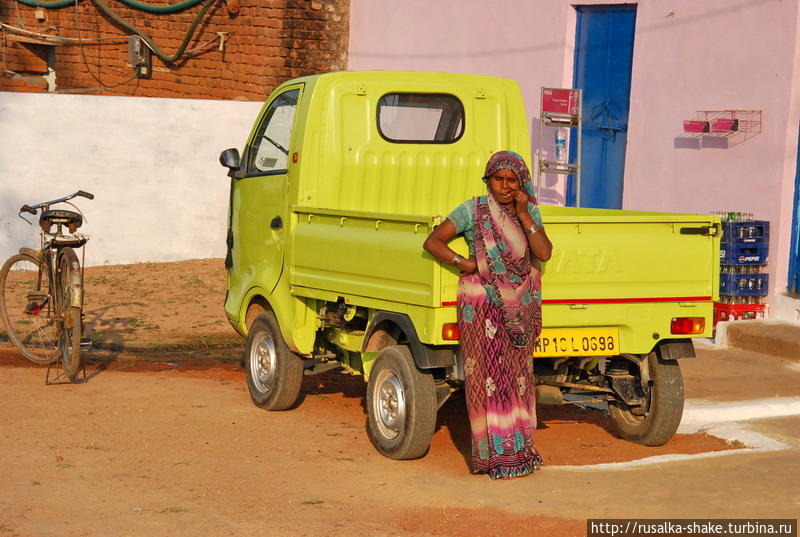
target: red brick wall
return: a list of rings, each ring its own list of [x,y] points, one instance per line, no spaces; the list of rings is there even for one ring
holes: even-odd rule
[[[198,27],[188,47],[194,48],[216,37],[218,32],[227,32],[223,52],[218,49],[219,42],[167,65],[154,54],[152,58],[152,79],[136,78],[116,87],[110,87],[129,80],[134,71],[129,63],[127,41],[57,45],[55,51],[56,91],[119,95],[251,100],[263,100],[275,86],[288,79],[308,74],[345,69],[347,65],[349,0],[217,0]],[[125,37],[130,33],[106,16],[89,0],[60,9],[43,9],[46,20],[37,20],[35,9],[13,0],[3,0],[0,4],[0,22],[40,33],[63,37],[89,39]],[[17,43],[14,31],[6,29],[2,34],[0,91],[46,92],[48,88],[40,74],[46,70],[46,46]],[[201,5],[173,14],[151,14],[130,8],[114,0],[105,0],[106,4],[124,19],[148,35],[166,54],[174,54]],[[177,0],[148,0],[151,5],[173,5]],[[109,89],[99,91],[101,84]]]

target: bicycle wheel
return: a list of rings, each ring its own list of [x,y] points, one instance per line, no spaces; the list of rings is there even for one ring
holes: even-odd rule
[[[64,374],[71,381],[75,380],[81,365],[80,344],[82,329],[81,323],[82,293],[80,266],[77,256],[72,248],[63,248],[57,259],[57,290],[60,298],[58,302],[61,309],[60,334],[59,345]]]
[[[25,254],[18,254],[9,258],[0,270],[0,316],[4,324],[8,339],[17,347],[28,360],[40,364],[51,364],[59,358],[58,351],[59,328],[52,298],[49,292],[49,267],[45,264],[40,272],[40,263],[35,258]]]

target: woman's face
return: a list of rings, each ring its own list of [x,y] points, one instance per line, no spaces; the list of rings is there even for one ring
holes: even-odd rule
[[[498,203],[502,205],[508,205],[514,202],[513,193],[520,189],[519,181],[515,173],[509,169],[500,169],[490,176],[488,180],[489,191]]]

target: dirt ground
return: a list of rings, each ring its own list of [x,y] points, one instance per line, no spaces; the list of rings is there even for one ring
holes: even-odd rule
[[[586,519],[560,516],[550,486],[509,505],[501,499],[508,493],[518,494],[539,476],[499,483],[468,473],[469,436],[463,397],[457,394],[443,406],[429,454],[421,460],[397,462],[383,458],[371,447],[365,432],[365,384],[360,378],[334,372],[305,378],[302,403],[292,411],[268,414],[250,403],[240,362],[243,343],[226,322],[222,306],[225,284],[222,259],[96,267],[86,269],[86,327],[95,347],[89,354],[86,383],[44,386],[46,367],[29,365],[10,345],[0,343],[0,471],[0,536],[213,535],[543,535],[562,536],[585,535]],[[647,449],[615,438],[605,413],[577,406],[541,407],[536,440],[545,460],[544,474],[565,465],[576,466],[631,460],[663,454],[712,452],[740,447],[704,434],[678,435],[665,446]]]

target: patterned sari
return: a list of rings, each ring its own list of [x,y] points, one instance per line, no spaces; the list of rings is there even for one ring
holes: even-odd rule
[[[525,476],[543,464],[533,440],[536,427],[535,380],[533,372],[532,349],[541,330],[540,272],[531,262],[528,241],[518,219],[495,201],[492,195],[488,194],[468,201],[451,214],[457,230],[465,233],[478,263],[478,272],[460,277],[457,302],[462,352],[465,362],[467,406],[472,434],[472,473],[488,473],[493,479]],[[540,226],[541,219],[526,165],[518,154],[500,151],[489,160],[484,181],[499,169],[506,168],[513,170],[529,195],[529,213]]]

